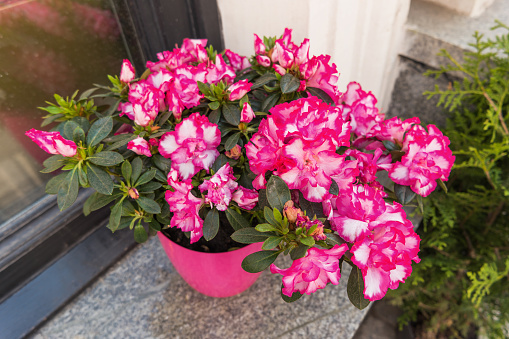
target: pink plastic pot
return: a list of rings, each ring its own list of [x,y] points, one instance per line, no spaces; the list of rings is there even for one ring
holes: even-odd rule
[[[260,273],[252,274],[243,270],[241,266],[242,260],[248,255],[257,251],[261,250],[262,243],[255,243],[234,251],[219,253],[206,253],[189,250],[173,242],[160,232],[157,233],[162,246],[176,270],[189,285],[202,294],[213,297],[227,297],[239,294],[249,288],[259,277]]]

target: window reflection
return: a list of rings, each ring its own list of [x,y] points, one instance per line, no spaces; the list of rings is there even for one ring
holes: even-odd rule
[[[41,117],[46,114],[36,107],[46,106],[45,101],[54,101],[52,94],[57,93],[63,96],[70,96],[77,89],[84,90],[91,87],[93,83],[107,83],[106,74],[115,74],[119,72],[121,61],[125,56],[118,27],[107,0],[43,0],[37,1],[17,0],[0,1],[0,213],[0,224],[32,203],[44,195],[45,183],[52,175],[38,173],[42,168],[42,162],[49,156],[25,136],[24,132],[32,127],[40,129]]]

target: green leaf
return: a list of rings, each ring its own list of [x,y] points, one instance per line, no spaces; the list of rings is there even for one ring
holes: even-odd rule
[[[383,144],[388,151],[396,151],[400,149],[392,142],[388,140],[385,140],[381,142],[383,143]]]
[[[216,172],[223,166],[227,163],[229,159],[223,154],[220,154],[219,157],[217,157],[213,165],[212,164],[212,169]]]
[[[60,210],[62,211],[70,207],[76,200],[78,195],[79,187],[78,176],[75,170],[71,170],[67,175],[64,181],[61,185],[58,191],[57,196],[57,202]]]
[[[76,122],[72,121],[67,121],[64,125],[63,133],[61,134],[65,139],[69,140],[73,140],[73,134],[75,129],[78,128],[79,128],[79,126]]]
[[[65,179],[68,174],[69,173],[62,173],[58,175],[49,180],[46,185],[45,191],[47,194],[51,194],[53,195],[58,193],[60,187],[65,180]]]
[[[144,184],[149,182],[150,181],[154,178],[156,174],[156,170],[155,168],[151,168],[151,169],[142,174],[139,178],[135,183],[134,186],[136,187]]]
[[[42,127],[46,126],[50,124],[56,120],[64,116],[64,114],[54,114],[44,119],[41,125],[41,127]]]
[[[147,193],[152,192],[162,187],[162,184],[157,182],[150,182],[148,183],[137,187],[138,192],[141,193]]]
[[[283,221],[283,217],[280,211],[279,210],[274,208],[273,210],[273,214],[275,219],[278,223],[279,224],[281,224]]]
[[[81,127],[85,133],[87,133],[90,127],[90,122],[84,117],[75,117],[71,120],[73,121],[79,125],[79,127]]]
[[[281,294],[282,298],[285,302],[290,303],[296,301],[302,297],[302,295],[301,293],[297,291],[293,292],[291,297],[289,297],[283,294],[281,290]],[[282,288],[283,290],[283,286],[282,284]]]
[[[394,186],[394,193],[395,193],[398,200],[402,205],[405,205],[412,201],[416,195],[416,193],[412,191],[410,187],[402,185],[395,183]]]
[[[331,179],[331,184],[329,189],[329,193],[336,196],[339,194],[339,188],[337,182],[333,179]]]
[[[230,208],[228,208],[225,212],[227,218],[230,224],[235,231],[239,230],[243,228],[247,228],[251,226],[249,222],[245,219],[243,215],[234,210]]]
[[[264,270],[272,264],[276,259],[280,252],[278,251],[260,251],[251,254],[246,257],[242,262],[242,268],[246,271],[250,273],[256,273],[260,272]]]
[[[283,238],[284,237],[278,236],[271,236],[265,240],[262,246],[262,249],[265,250],[271,250],[275,248],[279,245]]]
[[[314,241],[313,237],[308,236],[310,237],[301,238],[300,241],[301,243],[310,247],[314,246],[315,245],[315,241]]]
[[[171,167],[171,160],[164,157],[159,154],[154,154],[152,157],[152,161],[154,165],[165,173],[167,173],[170,171]]]
[[[213,111],[217,110],[220,106],[220,103],[217,101],[213,101],[208,104],[208,107]]]
[[[301,243],[297,247],[293,248],[290,252],[290,256],[292,260],[296,260],[303,257],[307,254],[307,252],[310,247]]]
[[[324,241],[329,244],[333,246],[337,244],[337,245],[341,245],[345,243],[345,242],[341,237],[336,234],[332,233],[327,233],[324,235],[328,238]]]
[[[152,214],[157,214],[161,213],[161,209],[158,203],[153,200],[146,197],[141,196],[140,195],[138,199],[136,199],[136,200],[139,206],[145,211]]]
[[[107,195],[111,195],[112,193],[114,184],[112,179],[108,173],[100,168],[92,164],[89,163],[87,164],[88,168],[87,175],[90,186],[100,193]]]
[[[424,214],[424,210],[422,196],[418,195],[417,194],[417,198],[418,204],[421,214]]]
[[[142,171],[143,164],[141,159],[138,157],[136,157],[131,163],[132,168],[131,179],[131,183],[133,183],[137,181]]]
[[[123,156],[118,153],[109,151],[103,151],[93,155],[93,156],[86,159],[90,160],[94,165],[104,166],[114,166],[124,161],[124,160]]]
[[[266,187],[266,192],[268,201],[271,207],[279,210],[283,210],[284,206],[287,201],[291,200],[291,194],[289,189],[286,183],[280,178],[274,175],[268,180]]]
[[[95,146],[105,138],[107,137],[112,130],[113,126],[113,121],[111,117],[104,117],[99,119],[95,122],[91,126],[87,136],[87,146]]]
[[[122,175],[127,182],[129,185],[132,172],[132,168],[130,163],[128,162],[130,161],[125,160],[121,167],[121,169]]]
[[[59,154],[57,154],[46,159],[43,163],[44,169],[39,172],[44,173],[49,173],[54,171],[64,166],[67,162],[67,158]]]
[[[325,217],[322,204],[320,203],[311,202],[305,199],[302,193],[303,192],[299,192],[299,204],[302,210],[306,212],[306,215],[311,218],[315,216],[316,214],[317,218],[321,218]]]
[[[88,183],[87,174],[84,167],[80,167],[76,169],[78,173],[79,184],[83,187],[87,187],[89,186]]]
[[[237,104],[227,104],[222,106],[222,113],[227,122],[231,124],[232,125],[237,126],[240,124],[241,112]]]
[[[261,111],[268,113],[269,113],[269,110],[277,103],[280,98],[280,93],[276,92],[267,97],[263,102],[261,107]]]
[[[218,124],[219,121],[221,116],[221,109],[219,108],[217,109],[212,111],[208,116],[209,121],[214,124]]]
[[[361,270],[357,266],[353,266],[348,280],[347,288],[347,292],[349,299],[355,307],[361,310],[368,306],[370,302],[369,300],[365,299],[363,294],[364,290],[364,283]]]
[[[306,89],[312,96],[316,96],[317,97],[323,101],[330,105],[333,105],[334,103],[333,99],[329,96],[326,92],[319,88],[309,87],[306,88]]]
[[[81,127],[79,126],[77,126],[73,132],[73,136],[72,139],[78,146],[80,142],[84,143],[85,141],[85,133]]]
[[[264,206],[264,217],[267,222],[272,225],[276,227],[278,226],[278,223],[274,216],[273,211],[274,210],[270,208],[266,206],[265,208]]]
[[[157,232],[161,231],[161,224],[154,219],[148,223],[149,227],[153,230]]]
[[[446,194],[448,193],[448,191],[447,187],[441,179],[436,180],[438,181],[439,186],[443,189]]]
[[[212,96],[212,93],[208,85],[199,81],[197,81],[198,87],[201,93],[207,96]]]
[[[84,91],[80,96],[78,100],[79,101],[89,98],[91,94],[92,94],[99,89],[95,87]]]
[[[112,207],[110,215],[109,223],[107,227],[113,232],[115,232],[119,226],[122,213],[122,200],[120,200]]]
[[[90,214],[90,212],[94,211],[106,206],[107,205],[118,198],[120,195],[118,194],[106,195],[95,192],[87,199],[87,200],[84,205],[84,214],[86,215]]]
[[[289,73],[285,73],[287,74],[283,75],[280,81],[281,90],[283,94],[295,92],[300,86],[300,80]]]
[[[259,193],[258,198],[258,206],[260,209],[264,209],[265,207],[269,207],[269,206],[266,194],[266,189],[261,189],[257,192]]]
[[[255,229],[260,232],[277,232],[278,230],[277,228],[272,225],[267,223],[262,223],[264,224],[260,224],[256,225]]]
[[[241,133],[235,133],[228,138],[225,143],[225,150],[228,151],[229,151],[236,146],[238,142],[241,135]]]
[[[240,243],[249,244],[253,243],[262,242],[266,240],[268,238],[274,234],[269,234],[258,232],[255,228],[251,227],[247,227],[249,228],[245,228],[238,230],[231,235],[231,238],[235,241]]]
[[[141,224],[137,224],[134,229],[134,238],[136,242],[141,243],[145,242],[148,238],[148,235],[145,229]]]
[[[277,80],[277,77],[272,73],[268,72],[263,75],[256,80],[251,87],[251,90],[261,87],[264,85],[268,84],[269,82]]]
[[[135,139],[138,136],[131,134],[123,134],[121,135],[122,137],[114,140],[117,140],[106,148],[105,150],[108,151],[112,151],[117,149],[125,145],[130,141]]]
[[[207,242],[211,240],[217,235],[219,228],[219,213],[217,209],[213,208],[207,214],[203,223],[203,236]]]

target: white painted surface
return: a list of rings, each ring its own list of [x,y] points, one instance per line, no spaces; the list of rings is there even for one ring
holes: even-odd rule
[[[494,0],[424,0],[426,1],[435,3],[439,5],[455,11],[464,15],[471,17],[477,17],[481,15],[491,4],[493,4]]]
[[[226,47],[244,55],[253,55],[253,34],[272,36],[281,35],[286,27],[293,29],[293,41],[299,44],[305,37],[309,38],[311,43],[310,55],[328,54],[336,65],[340,75],[338,86],[342,92],[350,81],[357,81],[367,90],[372,91],[379,100],[379,107],[384,111],[388,106],[395,77],[397,54],[404,31],[404,27],[409,9],[410,0],[359,0],[355,1],[347,0],[217,0],[222,19],[223,31]]]

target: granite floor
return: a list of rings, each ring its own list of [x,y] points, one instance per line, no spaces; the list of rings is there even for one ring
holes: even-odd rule
[[[36,339],[62,338],[71,339],[98,338],[321,338],[352,338],[368,310],[359,311],[351,305],[346,294],[347,279],[342,279],[338,286],[330,286],[309,296],[305,296],[295,303],[287,304],[280,297],[280,277],[265,271],[254,285],[239,296],[220,299],[204,296],[190,288],[173,269],[157,238],[152,238],[146,243],[136,248],[30,337]],[[345,276],[348,269],[345,265]]]

